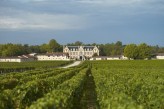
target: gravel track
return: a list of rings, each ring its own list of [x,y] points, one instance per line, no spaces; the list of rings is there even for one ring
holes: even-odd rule
[[[69,65],[62,67],[60,68],[67,68],[76,66],[80,64],[82,62],[80,61],[75,61],[75,62]]]

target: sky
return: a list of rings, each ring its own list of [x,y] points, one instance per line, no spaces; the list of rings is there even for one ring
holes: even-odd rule
[[[134,44],[146,43],[150,45],[155,45],[164,46],[164,0],[0,0],[0,44],[11,43],[17,43],[24,44],[37,45],[45,43],[48,43],[50,39],[56,39],[58,43],[63,44],[71,43],[76,41],[80,41],[86,43],[97,43],[101,44],[110,43],[114,43],[120,41],[124,44],[136,43]]]

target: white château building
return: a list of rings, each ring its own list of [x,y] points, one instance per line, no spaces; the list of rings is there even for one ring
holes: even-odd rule
[[[63,46],[63,53],[68,53],[69,57],[73,59],[78,59],[85,60],[87,58],[91,58],[95,53],[98,57],[99,55],[99,50],[97,46]]]
[[[36,56],[38,61],[47,61],[50,60],[48,61],[53,60],[60,60],[69,61],[70,60],[67,53],[48,53],[44,54],[39,54]]]

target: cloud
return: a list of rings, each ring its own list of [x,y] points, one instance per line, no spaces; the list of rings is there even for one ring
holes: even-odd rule
[[[131,4],[138,3],[143,1],[145,0],[77,0],[77,2],[81,3],[92,4],[105,5],[114,5],[127,4]]]
[[[126,18],[136,19],[136,16],[142,16],[147,14],[152,15],[157,15],[157,12],[159,15],[163,15],[164,7],[164,6],[162,6],[163,1],[161,0],[107,0],[14,0],[18,2],[6,2],[6,4],[7,5],[1,4],[0,9],[0,29],[8,29],[12,30],[27,29],[40,29],[63,30],[68,30],[83,29],[88,27],[95,27],[96,24],[98,26],[103,24],[105,25],[109,23],[116,24],[121,23],[121,24],[125,22]],[[28,3],[19,3],[22,1],[26,1]],[[34,3],[32,2],[42,2],[40,3]],[[11,1],[13,0],[9,0],[7,1]]]
[[[15,1],[24,2],[40,2],[49,1],[47,0],[17,0]]]
[[[149,6],[153,7],[158,5],[161,4],[159,5],[164,5],[164,1],[162,0],[73,0],[79,3],[83,4],[87,5],[86,4],[90,5],[99,6],[123,6],[127,7],[132,6],[136,7],[137,6],[147,6],[145,7]]]
[[[50,14],[42,13],[44,14],[32,13],[27,13],[26,11],[26,14],[21,14],[18,16],[0,16],[0,28],[3,29],[12,29],[16,30],[23,29],[44,29],[61,30],[79,29],[81,29],[85,27],[85,22],[86,22],[84,17],[82,16],[73,15],[69,14]]]

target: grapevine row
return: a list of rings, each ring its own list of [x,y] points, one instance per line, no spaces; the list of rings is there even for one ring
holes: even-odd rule
[[[164,64],[162,60],[159,64],[157,61],[145,61],[98,61],[96,62],[92,62],[92,69],[91,71],[93,75],[96,86],[97,98],[98,102],[99,100],[100,107],[101,109],[105,109],[106,106],[109,109],[115,109],[122,107],[122,109],[132,109],[130,108],[139,109],[163,109],[164,105],[163,103],[164,101],[164,92],[163,94],[164,86],[164,68],[163,66]]]
[[[61,84],[55,89],[51,92],[47,94],[42,98],[38,100],[30,106],[30,109],[42,109],[40,108],[48,109],[52,108],[59,109],[59,108],[64,109],[69,109],[73,108],[74,95],[79,94],[81,93],[86,76],[86,73],[88,69],[86,68],[82,70],[78,73],[78,74],[69,80],[64,82],[64,83]]]

